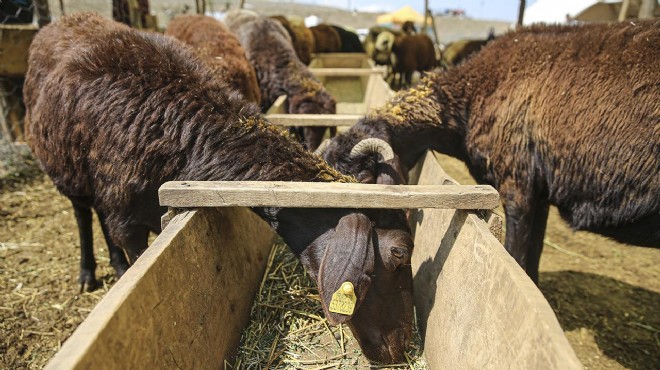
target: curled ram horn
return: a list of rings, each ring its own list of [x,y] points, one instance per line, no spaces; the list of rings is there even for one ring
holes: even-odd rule
[[[350,157],[354,157],[360,154],[378,153],[382,155],[384,161],[390,160],[394,158],[394,154],[392,149],[390,145],[385,141],[381,139],[375,138],[368,138],[362,140],[355,145],[352,149],[350,153]]]
[[[326,150],[329,145],[330,145],[331,141],[330,139],[326,139],[314,150],[314,154],[319,155],[317,156],[322,156],[324,151]]]

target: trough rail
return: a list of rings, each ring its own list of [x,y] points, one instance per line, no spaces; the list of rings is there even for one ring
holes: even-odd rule
[[[162,185],[159,191],[160,205],[177,208],[222,207],[244,206],[249,207],[339,208],[394,208],[487,209],[494,209],[500,205],[499,195],[495,189],[487,185],[391,185],[348,183],[311,183],[264,181],[183,181],[181,182],[168,182]]]

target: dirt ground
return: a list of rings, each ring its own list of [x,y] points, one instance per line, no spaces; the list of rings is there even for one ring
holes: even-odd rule
[[[9,186],[0,192],[0,334],[0,369],[42,368],[115,281],[99,225],[95,223],[95,246],[98,264],[97,275],[104,285],[93,293],[80,293],[77,279],[80,257],[76,223],[69,201],[58,193],[50,181],[41,176],[30,184]]]

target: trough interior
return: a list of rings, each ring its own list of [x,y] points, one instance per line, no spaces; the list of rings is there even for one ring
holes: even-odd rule
[[[344,54],[316,54],[309,66],[311,68],[371,68],[372,64],[366,55],[367,54],[353,53],[346,53]]]

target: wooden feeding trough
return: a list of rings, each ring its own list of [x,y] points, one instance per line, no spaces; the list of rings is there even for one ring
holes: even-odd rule
[[[49,363],[48,369],[131,368],[217,368],[236,351],[241,331],[248,319],[252,300],[261,280],[273,236],[269,227],[245,206],[303,207],[324,207],[421,208],[412,217],[416,243],[413,261],[417,315],[425,336],[428,368],[533,368],[576,369],[581,367],[565,337],[550,307],[539,291],[488,229],[501,233],[501,223],[488,210],[500,204],[497,192],[489,186],[457,186],[442,170],[432,153],[427,155],[414,174],[418,185],[390,186],[355,184],[311,184],[256,182],[188,182],[166,183],[160,190],[161,204],[171,207],[164,220],[165,228],[152,245],[111,289]]]
[[[316,53],[312,55],[312,60],[309,66],[311,68],[353,68],[370,69],[376,67],[374,62],[364,53]]]
[[[374,67],[370,59],[365,54],[355,53],[341,53],[337,54],[316,54],[317,58],[311,61],[310,70],[320,81],[328,91],[337,101],[337,115],[309,115],[287,114],[286,109],[286,96],[280,97],[267,112],[267,116],[270,122],[277,125],[292,126],[351,126],[371,109],[383,104],[395,94],[383,78],[386,69],[379,67]]]
[[[38,31],[37,25],[4,25],[0,24],[0,76],[23,77],[27,71],[28,51],[32,40]]]

